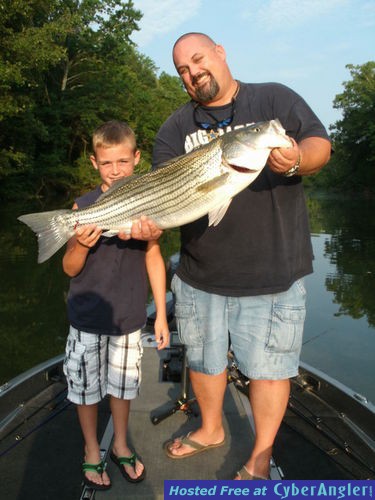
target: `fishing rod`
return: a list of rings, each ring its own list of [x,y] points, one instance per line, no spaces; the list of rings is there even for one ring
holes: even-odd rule
[[[359,448],[350,444],[355,439],[360,440],[362,447],[365,447],[370,454],[374,455],[374,451],[365,441],[355,429],[355,425],[348,420],[344,421],[345,414],[336,412],[333,408],[329,407],[325,401],[312,391],[311,386],[300,387],[300,392],[313,398],[322,406],[324,405],[326,415],[329,408],[331,415],[344,424],[347,435],[344,439],[339,433],[339,428],[336,423],[335,427],[328,424],[327,417],[311,411],[311,405],[304,404],[301,399],[292,390],[288,404],[288,409],[302,421],[310,427],[317,431],[321,439],[315,439],[299,426],[297,431],[300,433],[326,454],[335,462],[352,475],[354,472],[359,479],[375,479],[375,462],[374,458],[370,459],[363,457],[354,450]],[[235,387],[248,397],[250,380],[244,375],[240,371],[235,363],[233,353],[229,352],[228,356],[231,361],[228,371],[228,381],[234,383]],[[321,441],[323,437],[330,445],[325,447]],[[290,422],[290,425],[284,416],[284,423],[290,427],[295,428]],[[350,461],[349,465],[344,463],[345,456]],[[344,455],[340,458],[339,450]]]
[[[353,447],[350,441],[356,438],[361,440],[361,443],[368,448],[366,444],[351,427],[349,423],[344,423],[344,415],[336,414],[332,415],[344,424],[347,435],[344,439],[338,432],[339,428],[337,421],[334,427],[328,423],[328,418],[315,413],[305,404],[292,393],[287,408],[314,429],[330,443],[330,447],[328,449],[318,440],[313,443],[327,454],[331,459],[337,463],[343,468],[352,474],[354,471],[340,459],[339,450],[351,461],[351,466],[355,468],[355,473],[362,479],[375,479],[375,473],[374,464],[370,463],[358,453],[354,450],[359,446]],[[314,396],[320,403],[325,404],[318,396]]]
[[[34,417],[41,411],[51,406],[51,403],[55,401],[53,409],[50,414],[33,427],[23,435],[19,434],[15,436],[15,442],[14,442],[4,450],[0,452],[0,457],[4,456],[37,430],[42,427],[71,405],[71,402],[66,400],[67,388],[64,388],[44,404],[31,413],[2,437],[0,442],[4,441],[26,423]],[[62,406],[58,408],[58,405],[65,400],[65,402]]]

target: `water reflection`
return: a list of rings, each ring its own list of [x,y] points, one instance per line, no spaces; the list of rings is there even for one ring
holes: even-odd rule
[[[375,313],[374,280],[375,276],[374,269],[374,242],[368,239],[350,238],[350,236],[341,234],[334,234],[331,238],[325,245],[325,253],[336,266],[336,273],[327,275],[326,282],[326,286],[328,290],[333,292],[335,296],[336,302],[341,305],[337,314],[347,314],[356,319],[366,316],[369,324],[375,327]]]
[[[373,212],[375,207],[374,201],[364,200],[314,198],[309,200],[309,204],[315,260],[314,274],[306,278],[308,293],[308,306],[302,359],[324,371],[375,402],[375,388],[373,382],[375,374],[375,325],[374,321],[375,309],[375,237]]]
[[[323,217],[313,217],[313,221],[324,219],[325,232],[330,234],[330,238],[325,239],[324,255],[335,267],[334,272],[327,274],[325,282],[326,288],[334,294],[335,300],[340,306],[336,314],[347,314],[356,319],[366,316],[369,324],[375,327],[375,259],[375,220],[373,216],[374,202],[369,200],[323,200],[318,201],[318,211],[322,213]]]
[[[37,255],[37,246],[35,237],[30,230],[16,220],[17,216],[26,212],[19,204],[1,210],[0,245],[0,264],[1,272],[0,295],[1,320],[0,335],[1,348],[0,361],[0,384],[34,365],[62,352],[64,347],[67,328],[65,308],[65,297],[68,281],[62,272],[61,263],[61,254],[55,256],[43,265],[38,265],[36,261]],[[28,205],[26,211],[40,211],[45,208]]]
[[[308,199],[315,259],[314,274],[305,278],[308,291],[308,306],[302,359],[324,371],[375,402],[375,388],[373,382],[375,375],[375,239],[374,200],[331,199],[314,197]],[[30,367],[63,351],[67,330],[65,303],[68,281],[61,269],[62,250],[42,265],[37,265],[37,245],[33,233],[15,219],[22,213],[45,210],[56,207],[31,207],[29,203],[26,208],[19,205],[1,209],[0,254],[1,281],[0,294],[2,318],[0,332],[1,351],[0,358],[0,384]],[[166,231],[163,238],[163,254],[166,259],[178,249],[178,231]]]

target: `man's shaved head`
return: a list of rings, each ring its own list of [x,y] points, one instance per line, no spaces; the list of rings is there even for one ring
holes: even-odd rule
[[[201,38],[202,40],[202,44],[205,44],[213,46],[217,44],[212,40],[212,38],[207,35],[203,33],[197,32],[189,32],[182,35],[178,38],[174,44],[172,52],[173,53],[176,46],[179,42],[186,39],[190,37],[194,37]]]

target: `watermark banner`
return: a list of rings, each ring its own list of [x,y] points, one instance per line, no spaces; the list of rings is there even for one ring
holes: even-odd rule
[[[164,485],[164,500],[171,500],[195,498],[233,499],[250,498],[261,498],[269,500],[275,500],[324,499],[371,499],[375,493],[375,481],[356,480],[352,481],[333,480],[295,481],[288,480],[278,481],[237,481],[231,480],[225,481],[165,480]]]

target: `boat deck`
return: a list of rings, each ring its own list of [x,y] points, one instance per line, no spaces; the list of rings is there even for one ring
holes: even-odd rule
[[[200,417],[191,415],[190,418],[181,410],[169,416],[154,426],[150,417],[168,411],[181,396],[181,385],[173,382],[161,382],[161,367],[167,351],[157,351],[152,348],[145,348],[143,360],[143,375],[141,395],[133,402],[129,427],[129,440],[143,460],[147,469],[147,475],[143,482],[136,484],[126,482],[117,467],[109,459],[108,469],[113,485],[110,492],[97,492],[94,499],[160,499],[164,499],[163,488],[165,479],[232,479],[237,471],[247,459],[252,445],[252,431],[248,415],[242,401],[242,396],[233,385],[229,384],[225,396],[224,409],[224,423],[226,430],[227,440],[223,446],[183,460],[174,460],[167,457],[162,448],[163,444],[171,438],[183,435],[199,425]]]
[[[189,415],[181,409],[176,410],[176,403],[185,393],[186,386],[179,381],[163,380],[163,366],[172,354],[179,353],[175,346],[163,351],[156,351],[150,335],[145,335],[142,374],[141,395],[132,402],[129,429],[129,442],[143,460],[147,470],[146,480],[137,484],[127,482],[113,462],[107,456],[107,469],[112,481],[112,488],[108,491],[94,493],[90,488],[82,487],[81,466],[83,454],[83,442],[74,405],[66,401],[66,385],[63,377],[46,388],[24,406],[18,407],[19,414],[0,433],[0,481],[2,498],[25,500],[35,498],[39,500],[55,498],[84,499],[163,499],[164,479],[231,479],[246,460],[252,445],[253,436],[250,410],[245,397],[230,383],[227,388],[224,405],[224,422],[227,438],[224,446],[197,455],[186,460],[173,460],[167,457],[163,450],[163,444],[172,437],[180,436],[199,426],[200,418],[194,401],[188,405]],[[113,435],[108,400],[99,404],[99,432],[104,459],[109,451]],[[152,421],[152,417],[169,414],[156,425]],[[274,466],[271,473],[275,479],[281,477]]]
[[[107,459],[112,488],[108,491],[96,492],[82,485],[81,465],[83,457],[83,442],[75,407],[66,400],[66,384],[61,365],[63,356],[56,358],[0,388],[0,495],[8,500],[93,499],[163,499],[164,480],[203,479],[231,479],[247,459],[253,443],[253,428],[251,411],[248,399],[243,393],[246,389],[231,371],[224,402],[224,422],[227,439],[223,446],[183,460],[174,460],[167,457],[163,450],[163,444],[171,438],[180,436],[199,426],[200,418],[195,402],[190,399],[187,414],[178,402],[191,397],[186,380],[181,347],[173,333],[171,348],[161,351],[156,350],[152,335],[145,330],[143,338],[144,344],[141,393],[132,403],[129,427],[129,442],[143,460],[147,470],[145,481],[137,484],[128,483],[108,457],[113,435],[108,399],[100,402],[98,429],[103,457]],[[286,416],[275,443],[274,458],[282,470],[271,463],[271,479],[301,479],[375,479],[374,409],[345,395],[344,389],[327,383],[323,379],[301,369],[301,375],[292,383],[292,395]],[[360,427],[354,423],[357,415]]]

